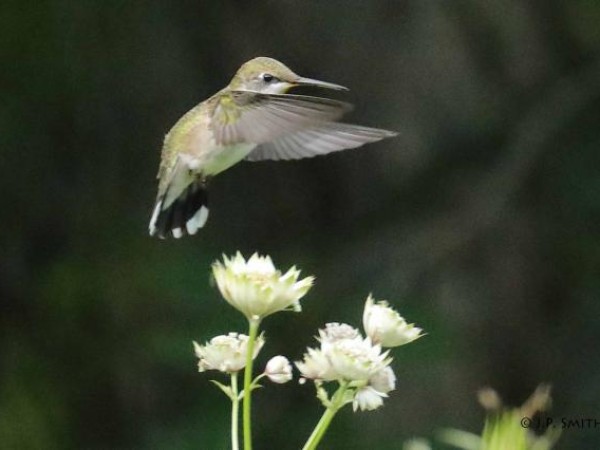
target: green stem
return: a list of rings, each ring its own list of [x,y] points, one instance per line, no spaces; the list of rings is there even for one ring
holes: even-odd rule
[[[331,404],[327,407],[309,438],[306,442],[302,450],[315,450],[325,434],[332,420],[339,409],[345,405],[345,393],[348,386],[347,382],[340,382],[340,386],[331,399]]]
[[[251,390],[253,358],[254,348],[260,322],[260,320],[249,319],[249,336],[247,349],[246,362],[244,374],[243,407],[243,424],[244,450],[252,450],[251,417]]]
[[[231,388],[233,396],[232,400],[231,419],[231,438],[232,450],[239,450],[239,427],[238,423],[239,413],[238,381],[237,372],[231,374]]]

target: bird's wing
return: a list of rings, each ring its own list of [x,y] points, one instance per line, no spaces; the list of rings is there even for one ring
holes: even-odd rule
[[[232,91],[216,97],[211,124],[216,143],[222,145],[226,145],[244,142],[260,144],[271,141],[281,136],[326,122],[335,121],[352,108],[348,103],[330,99],[308,96],[281,94],[264,94],[248,91]]]
[[[341,123],[326,123],[284,135],[272,141],[261,144],[245,158],[249,161],[274,160],[290,160],[311,157],[345,149],[355,148],[371,142],[375,142],[384,138],[396,136],[396,132],[380,129]]]

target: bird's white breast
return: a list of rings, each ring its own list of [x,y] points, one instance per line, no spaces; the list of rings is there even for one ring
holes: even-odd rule
[[[183,153],[187,154],[190,159],[187,163],[191,171],[197,173],[201,173],[206,176],[213,176],[229,168],[244,159],[257,145],[253,143],[241,143],[223,146],[216,143],[212,132],[210,129],[208,117],[204,117],[190,132],[186,145],[186,149]]]
[[[202,163],[202,169],[203,174],[213,176],[229,168],[244,159],[257,145],[252,143],[240,143],[226,146],[219,146],[215,145],[207,152],[205,160]]]

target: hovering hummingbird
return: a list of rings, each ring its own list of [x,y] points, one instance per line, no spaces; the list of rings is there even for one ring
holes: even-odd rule
[[[176,238],[188,234],[192,235],[204,226],[208,216],[207,187],[209,179],[244,159],[250,161],[300,159],[356,147],[397,135],[392,131],[335,122],[351,109],[350,104],[336,100],[310,96],[284,94],[291,88],[297,86],[310,86],[339,90],[348,90],[343,86],[299,76],[279,61],[265,57],[258,57],[247,62],[240,67],[228,86],[193,108],[180,118],[165,137],[158,176],[159,184],[157,198],[149,226],[149,233],[164,238],[170,233]]]

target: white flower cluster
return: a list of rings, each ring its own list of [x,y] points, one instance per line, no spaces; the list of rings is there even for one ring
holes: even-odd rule
[[[300,271],[293,267],[284,274],[275,267],[270,257],[253,254],[247,261],[239,252],[231,258],[223,255],[223,262],[217,261],[212,265],[213,274],[220,292],[227,302],[244,314],[249,321],[259,322],[265,317],[276,312],[285,310],[300,311],[300,299],[305,295],[312,285],[314,277],[309,277],[299,280]],[[226,373],[233,374],[245,368],[249,344],[247,335],[232,332],[226,335],[216,336],[204,345],[193,343],[198,362],[199,371],[216,370]],[[284,356],[274,356],[267,364],[264,372],[261,376],[265,376],[275,383],[281,384],[292,380],[292,366]],[[265,343],[264,336],[259,335],[254,345],[252,359],[255,359]]]
[[[392,359],[389,355],[389,350],[384,351],[382,347],[396,347],[413,341],[422,335],[422,330],[407,322],[384,301],[376,302],[369,296],[366,303],[363,316],[363,325],[367,336],[363,337],[358,329],[346,324],[329,323],[319,331],[320,348],[308,348],[302,361],[297,361],[296,365],[304,378],[315,380],[318,388],[322,382],[335,381],[347,384],[352,394],[347,401],[352,401],[354,410],[374,410],[383,405],[383,400],[395,387],[395,376],[390,366]],[[320,398],[327,398],[325,391],[320,391]]]
[[[383,400],[395,387],[396,378],[390,366],[392,359],[387,348],[405,345],[422,336],[422,329],[410,324],[385,301],[375,301],[370,294],[366,301],[363,316],[364,338],[359,330],[347,324],[329,323],[319,331],[319,348],[308,348],[302,361],[295,362],[303,378],[313,380],[317,387],[318,396],[327,407],[331,402],[322,384],[326,382],[336,381],[346,389],[341,403],[352,402],[354,410],[374,410],[383,405]],[[314,277],[307,277],[299,280],[300,271],[293,267],[284,274],[275,267],[270,257],[253,254],[247,261],[239,252],[234,256],[214,263],[212,269],[218,287],[225,300],[245,315],[256,328],[263,318],[276,312],[285,310],[300,311],[300,300],[312,286]],[[204,345],[194,342],[195,353],[199,360],[199,371],[216,370],[234,375],[246,366],[249,347],[248,336],[236,333],[230,333],[212,339]],[[276,356],[268,362],[264,371],[253,383],[266,376],[274,383],[285,383],[292,379],[292,367],[284,356]],[[259,335],[253,347],[252,359],[256,358],[264,344],[264,337]]]

